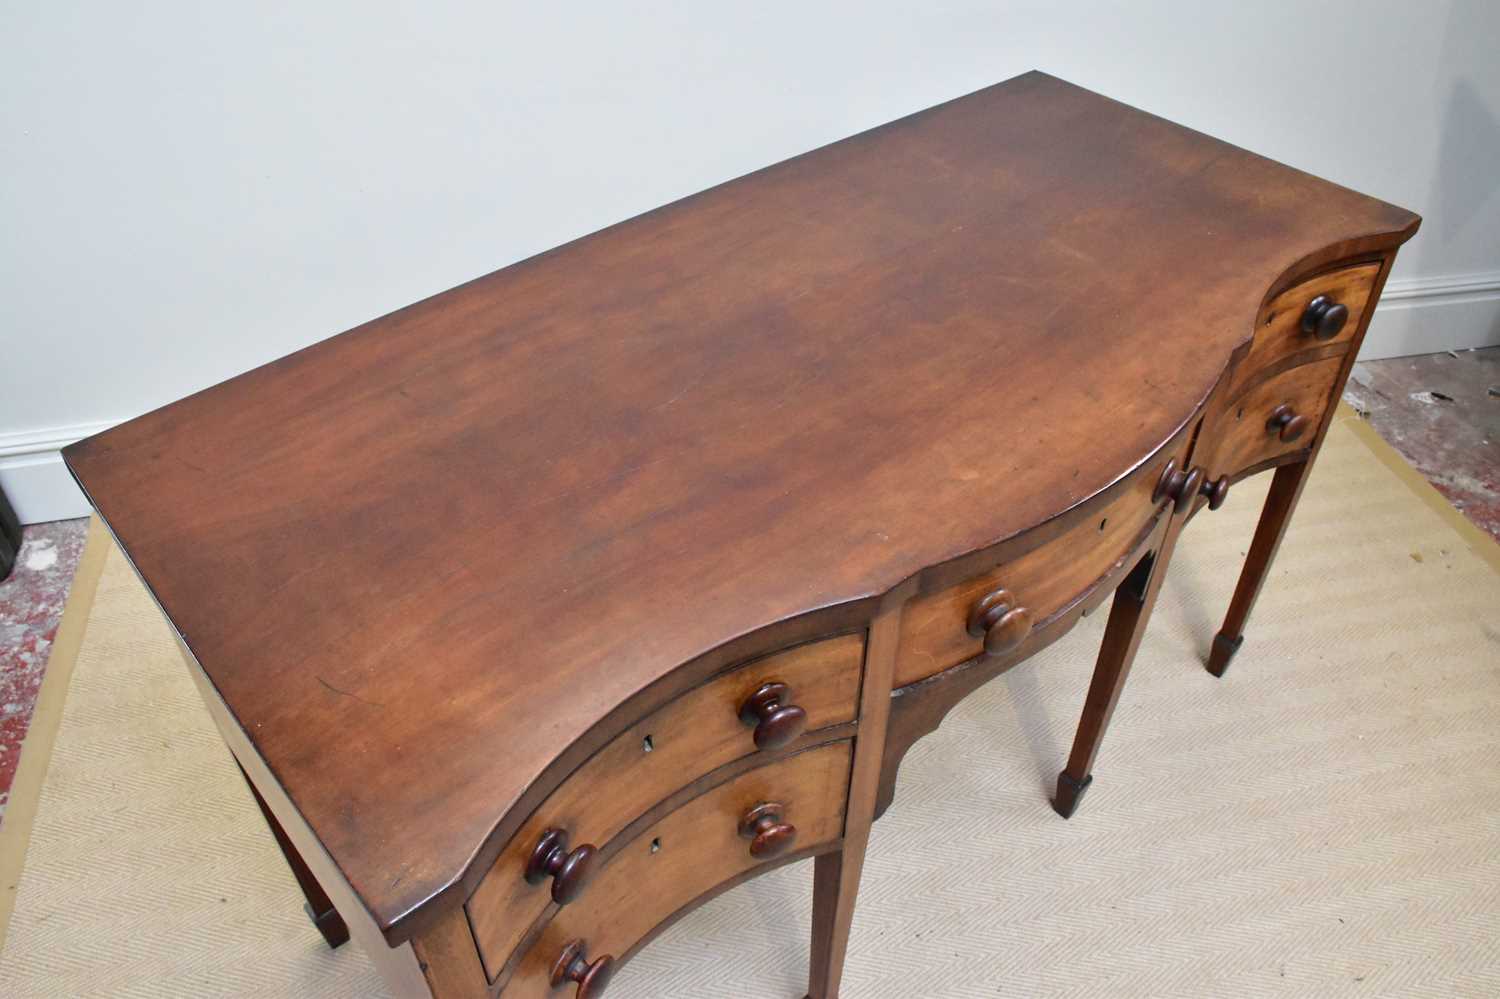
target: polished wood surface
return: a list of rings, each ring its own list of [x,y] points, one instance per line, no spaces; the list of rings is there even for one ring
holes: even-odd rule
[[[1317,275],[1286,290],[1266,304],[1257,320],[1255,335],[1250,353],[1237,369],[1236,382],[1242,384],[1282,363],[1295,363],[1346,351],[1362,323],[1370,303],[1380,263],[1370,262],[1353,267],[1336,269]],[[1336,305],[1344,310],[1342,321],[1335,323],[1325,309]],[[1310,320],[1310,309],[1318,313],[1318,319]],[[1314,325],[1311,333],[1308,329],[1309,321]],[[1332,329],[1332,335],[1319,335]]]
[[[520,829],[467,903],[475,935],[492,971],[496,970],[550,901],[564,901],[527,876],[536,847],[549,830],[559,830],[571,837],[570,843],[605,847],[635,819],[681,787],[737,759],[766,753],[754,740],[754,730],[739,717],[742,704],[770,682],[778,683],[794,693],[814,733],[854,720],[864,651],[863,635],[846,635],[804,645],[737,666],[640,720],[605,746],[548,797]]]
[[[979,687],[1020,664],[1063,636],[1084,614],[1092,612],[1113,593],[1139,561],[1159,546],[1171,519],[1163,516],[1150,522],[1147,531],[1135,540],[1135,544],[1048,620],[1037,626],[1021,648],[1005,656],[976,655],[940,672],[896,688],[893,693],[876,800],[876,814],[882,814],[891,803],[900,766],[908,750],[919,739],[937,729],[950,710]]]
[[[1237,643],[1397,248],[1418,227],[1416,216],[1034,72],[735,180],[453,289],[66,449],[65,458],[181,636],[209,708],[294,851],[401,995],[599,993],[615,967],[686,909],[764,869],[816,855],[809,995],[836,998],[871,824],[887,803],[905,750],[976,686],[1023,661],[1118,592],[1063,793],[1082,791],[1183,524],[1246,474],[1283,465],[1225,632]]]
[[[1070,526],[1056,537],[1003,561],[999,566],[945,588],[916,598],[905,612],[896,672],[896,687],[936,674],[987,649],[988,629],[975,633],[978,618],[990,609],[981,605],[1003,589],[1026,615],[1027,627],[1010,646],[988,648],[990,654],[1007,653],[1021,647],[1035,625],[1046,621],[1090,586],[1138,541],[1160,509],[1163,499],[1155,493],[1161,469],[1184,462],[1190,437],[1182,432],[1115,488],[1113,496],[1100,497],[1070,514]],[[1013,623],[1007,640],[1018,637]]]
[[[242,773],[256,803],[306,900],[305,911],[330,948],[338,948],[350,939],[349,930],[325,890],[311,870],[254,783],[241,767]]]
[[[576,983],[575,999],[597,999],[602,995],[613,975],[615,960],[612,955],[604,955],[590,962],[587,957],[585,941],[580,940],[569,941],[554,962],[549,980],[554,990],[569,983]]]
[[[797,851],[827,849],[838,842],[842,827],[851,753],[850,743],[845,741],[805,751],[749,772],[706,793],[641,832],[601,871],[586,903],[562,908],[530,944],[503,988],[506,998],[548,995],[552,969],[558,956],[571,941],[582,940],[590,956],[623,956],[658,924],[712,888],[764,863],[739,831],[746,812],[765,802],[780,803],[782,823],[794,827]]]
[[[1230,402],[1212,430],[1212,448],[1204,447],[1203,465],[1214,475],[1227,475],[1232,479],[1273,459],[1305,453],[1312,443],[1313,433],[1334,404],[1334,392],[1343,360],[1336,356],[1291,368],[1253,385],[1240,397]]]

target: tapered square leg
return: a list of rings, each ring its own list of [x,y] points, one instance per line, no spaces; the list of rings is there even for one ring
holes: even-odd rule
[[[874,817],[889,714],[896,647],[899,635],[901,595],[878,614],[869,631],[863,682],[861,689],[859,730],[855,737],[843,835],[838,849],[815,859],[813,910],[808,999],[837,999],[839,992],[865,854]]]
[[[242,773],[280,849],[305,897],[304,911],[330,948],[337,948],[351,939],[347,926],[258,791],[242,769]]]
[[[1149,620],[1173,548],[1185,519],[1174,515],[1169,522],[1159,550],[1145,555],[1117,589],[1111,607],[1100,651],[1068,763],[1059,776],[1053,807],[1063,818],[1071,818],[1093,780],[1092,767]]]
[[[1091,774],[1080,781],[1071,776],[1066,770],[1059,774],[1056,794],[1052,802],[1054,810],[1065,818],[1071,818],[1086,791],[1094,779]]]
[[[1235,654],[1243,643],[1243,636],[1231,637],[1219,632],[1214,638],[1207,667],[1208,671],[1216,677],[1222,677]]]
[[[1311,467],[1311,460],[1279,467],[1275,473],[1233,597],[1223,625],[1213,642],[1206,668],[1213,676],[1222,677],[1244,641],[1243,632],[1294,511]]]

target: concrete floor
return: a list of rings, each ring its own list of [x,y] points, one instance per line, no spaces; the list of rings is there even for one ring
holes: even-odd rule
[[[22,545],[11,577],[0,584],[0,822],[7,802],[23,739],[28,728],[67,595],[83,549],[87,520],[79,519],[25,527]]]
[[[1344,396],[1397,451],[1473,522],[1500,541],[1500,346],[1469,351],[1433,354],[1360,363],[1355,366]]]
[[[1359,363],[1344,396],[1384,438],[1476,524],[1500,540],[1500,347],[1452,354],[1445,353]],[[28,527],[13,576],[0,584],[0,822],[61,613],[82,549],[88,521],[82,519]]]

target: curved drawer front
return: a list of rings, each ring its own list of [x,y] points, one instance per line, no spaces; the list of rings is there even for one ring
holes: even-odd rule
[[[810,731],[851,721],[855,716],[864,641],[858,633],[811,643],[746,663],[685,694],[630,727],[597,752],[553,792],[506,847],[466,905],[489,977],[493,978],[528,928],[552,900],[552,876],[528,881],[525,873],[537,844],[548,830],[559,830],[567,836],[557,860],[584,845],[601,847],[640,815],[681,788],[718,767],[757,752],[756,727],[739,716],[743,704],[771,681],[786,685],[779,703],[768,705],[762,717],[773,717],[777,707],[796,707],[805,712],[805,722],[792,718],[793,727]],[[592,884],[581,889],[580,900],[592,893]]]
[[[616,853],[596,879],[585,899],[561,909],[520,959],[500,994],[506,998],[572,995],[572,990],[553,992],[550,977],[557,958],[572,941],[580,941],[590,963],[606,955],[622,959],[660,923],[725,882],[741,876],[773,858],[751,856],[752,839],[741,833],[746,813],[768,802],[780,806],[773,820],[796,831],[777,856],[834,845],[841,837],[852,744],[846,740],[811,749],[743,774],[689,802],[640,833]]]
[[[1345,353],[1369,306],[1374,284],[1380,269],[1380,263],[1367,263],[1320,274],[1279,294],[1263,308],[1258,321],[1250,354],[1239,366],[1235,378],[1236,386],[1248,384],[1257,373],[1299,353],[1327,348],[1339,348],[1335,353]]]
[[[1208,438],[1204,451],[1214,455],[1206,464],[1210,476],[1228,475],[1232,478],[1263,463],[1301,451],[1311,446],[1325,414],[1344,359],[1335,357],[1291,368],[1253,386],[1239,398],[1230,402],[1216,421],[1204,430]]]
[[[1025,619],[1016,631],[1022,643],[1026,627],[1040,625],[1084,595],[1147,535],[1164,503],[1152,498],[1157,481],[1169,459],[1183,467],[1189,437],[1185,433],[1146,463],[1116,495],[1055,538],[991,570],[946,589],[914,599],[904,610],[893,685],[898,688],[941,672],[982,653],[987,645],[982,629],[978,636],[970,631],[971,617],[978,603],[1003,589],[1011,596],[1011,605],[1022,610]]]

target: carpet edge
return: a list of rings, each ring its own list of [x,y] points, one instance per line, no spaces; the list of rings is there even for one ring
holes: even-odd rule
[[[1455,507],[1414,467],[1347,403],[1340,401],[1336,413],[1336,421],[1349,429],[1358,440],[1420,500],[1430,509],[1437,513],[1492,570],[1500,574],[1500,542],[1467,518]]]
[[[85,544],[62,614],[27,732],[24,738],[4,818],[0,823],[0,954],[4,948],[43,782],[48,768],[69,685],[86,632],[98,585],[114,542],[97,516],[92,516],[88,526]]]

